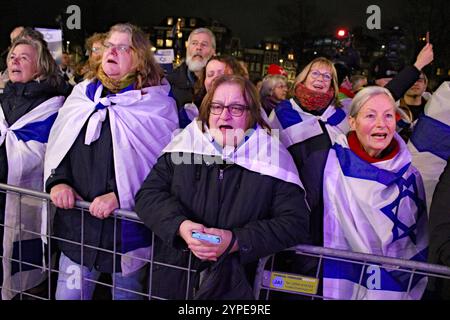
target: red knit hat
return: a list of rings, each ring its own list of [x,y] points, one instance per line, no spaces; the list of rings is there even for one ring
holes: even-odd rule
[[[270,64],[267,70],[267,73],[271,75],[280,75],[287,76],[287,72],[280,66],[275,64]]]

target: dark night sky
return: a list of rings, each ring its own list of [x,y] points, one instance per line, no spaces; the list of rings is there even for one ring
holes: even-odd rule
[[[91,32],[93,22],[105,30],[113,23],[119,21],[128,21],[143,25],[150,25],[159,23],[163,17],[170,15],[179,16],[213,17],[231,28],[235,35],[240,37],[244,45],[252,46],[266,37],[278,36],[276,21],[278,5],[291,3],[295,0],[228,0],[224,1],[208,0],[145,0],[105,0],[101,1],[95,0],[88,1],[82,0],[61,0],[57,2],[45,1],[15,0],[1,3],[0,34],[0,43],[3,47],[8,40],[8,34],[13,27],[19,24],[38,26],[36,25],[55,26],[55,17],[70,4],[78,4],[82,10],[82,23],[88,24],[87,29]],[[337,25],[346,25],[353,26],[364,25],[367,18],[366,9],[370,4],[376,4],[380,6],[382,11],[382,22],[391,21],[395,14],[407,0],[343,0],[341,1],[314,1],[316,14],[320,15],[319,19],[326,22],[326,30],[319,30],[323,33],[331,33]]]

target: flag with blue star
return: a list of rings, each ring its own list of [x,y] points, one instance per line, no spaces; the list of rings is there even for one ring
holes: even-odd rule
[[[427,227],[427,219],[424,188],[420,174],[411,164],[411,156],[405,144],[399,135],[393,135],[400,147],[399,153],[391,159],[369,164],[349,148],[346,135],[339,135],[330,151],[324,174],[324,246],[331,248],[390,257],[407,260],[426,261],[428,244]],[[421,299],[427,283],[426,277],[415,275],[378,265],[367,265],[327,259],[324,263],[324,277],[323,292],[325,297],[336,299],[357,299],[380,300]]]
[[[420,172],[424,182],[427,201],[427,207],[429,212],[433,194],[436,186],[450,156],[450,82],[443,82],[439,88],[435,91],[425,106],[424,115],[420,116],[415,125],[413,131],[410,141],[408,143],[408,148],[412,155],[412,163]]]

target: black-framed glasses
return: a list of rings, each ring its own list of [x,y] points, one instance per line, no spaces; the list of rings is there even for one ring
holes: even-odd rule
[[[210,108],[211,113],[215,115],[221,115],[224,109],[226,108],[232,116],[237,117],[238,117],[242,116],[245,110],[249,109],[248,106],[238,104],[234,104],[226,106],[223,105],[219,103],[211,103]]]
[[[322,76],[322,78],[326,81],[331,81],[332,79],[332,75],[329,73],[328,72],[322,73],[316,70],[312,70],[310,73],[313,78],[316,79],[320,77],[318,76]]]

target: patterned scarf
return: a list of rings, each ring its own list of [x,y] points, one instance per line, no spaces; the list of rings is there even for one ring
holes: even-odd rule
[[[101,65],[100,65],[97,72],[97,78],[100,80],[104,87],[106,87],[109,91],[113,93],[117,93],[119,92],[133,83],[136,82],[137,76],[137,74],[133,72],[134,73],[129,73],[125,75],[125,76],[118,80],[116,80],[112,79],[105,74]]]
[[[325,109],[330,103],[334,96],[334,90],[331,86],[328,92],[324,93],[317,92],[307,88],[303,83],[298,83],[295,89],[295,95],[297,99],[299,99],[301,106],[308,111],[319,111]]]

